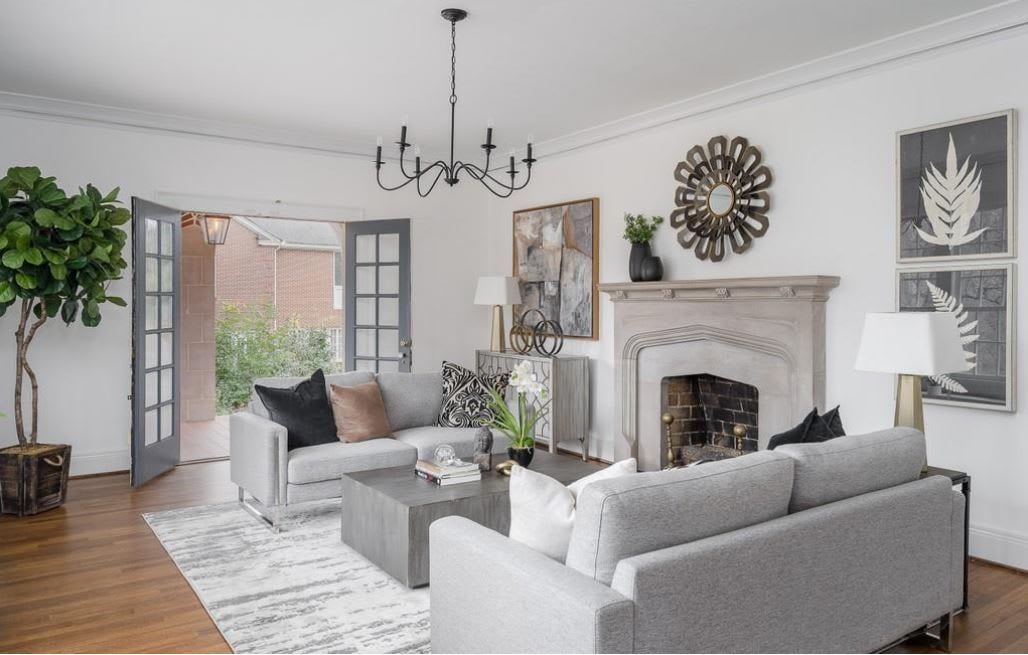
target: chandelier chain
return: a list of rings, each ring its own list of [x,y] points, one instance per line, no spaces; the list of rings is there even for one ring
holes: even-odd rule
[[[455,77],[456,73],[456,45],[455,41],[456,37],[456,22],[451,22],[451,89],[450,104],[455,105],[457,101]]]

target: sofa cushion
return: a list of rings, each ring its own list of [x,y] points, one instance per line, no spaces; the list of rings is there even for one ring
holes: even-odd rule
[[[701,539],[787,515],[792,485],[793,460],[776,452],[763,451],[735,458],[677,470],[651,472],[596,482],[584,488],[577,498],[576,516],[566,561],[568,566],[609,586],[617,563],[627,557]]]
[[[510,517],[509,538],[522,543],[560,562],[565,561],[575,516],[575,502],[581,491],[589,485],[600,481],[637,473],[637,462],[634,457],[616,463],[582,478],[567,486],[548,476],[517,465],[511,468],[509,488],[510,506]]]
[[[403,466],[413,466],[417,458],[417,451],[411,446],[389,438],[383,438],[359,442],[349,443],[338,441],[332,443],[296,449],[289,453],[287,470],[288,484],[305,484],[337,479],[344,473]]]
[[[413,427],[432,426],[436,425],[442,402],[442,376],[441,372],[427,373],[407,373],[385,372],[378,374],[377,379],[384,402],[391,429],[397,431]]]
[[[433,426],[423,426],[394,431],[393,435],[396,440],[410,445],[417,449],[419,459],[432,460],[436,446],[443,444],[449,444],[453,447],[458,458],[470,460],[474,454],[475,438],[478,428],[445,428]],[[504,453],[509,443],[507,437],[493,430],[494,437],[492,453]]]
[[[323,371],[319,369],[308,379],[304,380],[289,388],[267,387],[257,384],[254,388],[267,410],[272,421],[286,427],[288,435],[288,449],[292,450],[298,448],[329,443],[336,440],[336,427],[326,389]]]
[[[328,385],[333,384],[344,386],[351,386],[366,383],[375,379],[375,374],[365,371],[348,372],[325,375],[326,387],[326,396],[329,392]],[[268,377],[256,379],[253,384],[271,388],[289,388],[307,379],[299,376],[281,376],[277,377]],[[264,418],[270,418],[266,408],[254,389],[248,409],[253,413]]]
[[[378,384],[373,381],[368,383],[351,386],[330,385],[331,392],[330,399],[338,436],[342,440],[349,443],[391,436],[391,431]]]
[[[913,481],[919,478],[925,460],[925,442],[923,433],[911,428],[894,428],[886,430],[818,443],[791,444],[781,446],[774,451],[795,460],[795,477],[790,504],[790,512],[800,511],[847,498]]]
[[[453,363],[444,361],[442,369],[442,389],[443,397],[437,425],[441,427],[466,428],[475,428],[490,424],[495,417],[489,406],[491,401],[489,389],[504,397],[509,383],[509,374],[505,373],[492,376],[480,376],[471,370]]]

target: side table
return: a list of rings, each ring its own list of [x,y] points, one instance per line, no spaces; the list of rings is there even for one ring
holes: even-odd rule
[[[971,482],[971,476],[965,472],[930,466],[921,474],[922,478],[934,475],[939,475],[949,478],[954,486],[960,486],[960,490],[965,498],[964,523],[964,550],[963,597],[961,611],[965,611],[969,608],[968,597],[968,585],[970,556],[969,551],[969,529]]]

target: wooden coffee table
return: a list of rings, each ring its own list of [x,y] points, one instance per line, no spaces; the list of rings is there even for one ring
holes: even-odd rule
[[[423,586],[429,583],[429,527],[433,521],[448,516],[462,516],[504,534],[508,533],[510,520],[509,478],[495,471],[483,472],[482,480],[443,487],[416,477],[411,466],[344,474],[341,479],[342,514],[341,525],[342,541],[409,587]],[[576,457],[543,452],[537,449],[529,468],[568,484],[605,467],[593,462],[584,462]],[[494,462],[504,461],[504,457],[494,455]]]

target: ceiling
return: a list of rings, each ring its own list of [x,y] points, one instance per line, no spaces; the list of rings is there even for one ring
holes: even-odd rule
[[[529,134],[541,142],[798,65],[1000,3],[993,0],[637,0],[632,2],[605,0],[168,0],[141,2],[137,0],[2,0],[5,29],[0,44],[0,91],[315,135],[372,149],[377,135],[394,142],[403,116],[409,116],[409,140],[440,156],[448,145],[449,29],[438,10],[455,4],[471,14],[457,29],[458,148],[476,153],[488,119],[493,119],[500,152],[522,144]]]

